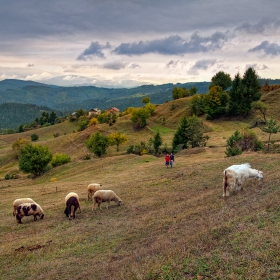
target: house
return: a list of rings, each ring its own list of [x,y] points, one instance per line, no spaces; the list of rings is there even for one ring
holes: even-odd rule
[[[118,114],[120,113],[120,110],[119,109],[115,107],[112,107],[108,109],[107,112],[107,113],[111,113]]]
[[[97,108],[92,108],[94,109],[90,109],[88,113],[89,118],[90,117],[99,115],[101,112],[102,111]]]

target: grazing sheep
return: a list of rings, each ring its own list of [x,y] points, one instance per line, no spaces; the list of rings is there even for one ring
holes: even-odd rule
[[[107,210],[110,204],[110,201],[114,201],[119,205],[121,205],[122,201],[112,190],[99,190],[95,192],[93,196],[93,202],[92,211],[96,209],[96,203],[101,211],[101,203],[103,202],[107,202]]]
[[[255,169],[252,169],[250,164],[249,163],[246,163],[238,165],[233,165],[224,170],[223,187],[223,195],[224,197],[229,196],[231,192],[233,192],[238,191],[242,189],[242,183],[249,178],[256,178],[259,180],[263,179],[263,172]]]
[[[73,192],[71,192],[65,197],[66,207],[64,212],[66,216],[70,219],[75,218],[75,213],[78,208],[80,209],[80,213],[81,211],[79,198],[77,194]]]
[[[92,199],[92,197],[97,190],[99,190],[102,185],[103,184],[96,183],[93,183],[89,184],[87,188],[88,192],[88,201]]]
[[[28,198],[18,198],[20,199],[16,199],[13,203],[13,216],[17,215],[16,214],[17,208],[20,204],[25,203],[34,203],[36,202],[32,200],[34,199]]]
[[[39,216],[41,220],[42,219],[44,218],[44,212],[40,205],[34,202],[35,203],[24,203],[20,204],[17,208],[16,214],[16,218],[17,222],[21,224],[22,223],[21,220],[24,216],[29,216],[33,215],[34,217],[34,221],[37,220],[37,216]]]

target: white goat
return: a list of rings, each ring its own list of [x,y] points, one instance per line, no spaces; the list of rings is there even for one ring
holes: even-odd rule
[[[237,165],[233,165],[224,170],[223,187],[223,195],[224,197],[229,196],[231,192],[232,193],[238,191],[242,189],[242,183],[249,178],[256,178],[259,180],[263,179],[263,172],[255,169],[252,169],[250,164],[249,163],[245,163],[243,164]]]

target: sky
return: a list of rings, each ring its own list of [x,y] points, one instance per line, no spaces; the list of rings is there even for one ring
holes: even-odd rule
[[[128,88],[146,84],[184,83],[210,81],[217,72],[222,71],[230,75],[232,79],[238,73],[242,76],[248,67],[253,67],[261,78],[280,79],[280,0],[128,0],[0,0],[0,80],[9,79],[29,80],[63,86],[91,85],[100,87],[119,88]]]

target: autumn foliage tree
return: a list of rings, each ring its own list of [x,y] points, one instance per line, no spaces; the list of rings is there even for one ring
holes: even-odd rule
[[[119,145],[123,144],[123,143],[127,142],[128,139],[126,135],[119,133],[121,132],[115,132],[117,133],[112,133],[109,135],[108,136],[108,142],[110,146],[116,145],[117,147],[117,153],[119,150]]]

